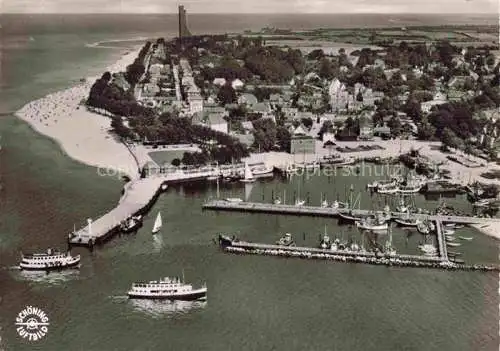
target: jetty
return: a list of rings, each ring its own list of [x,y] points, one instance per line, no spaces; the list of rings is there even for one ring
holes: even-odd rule
[[[151,174],[147,177],[133,180],[125,185],[122,196],[119,201],[118,205],[113,209],[96,220],[87,219],[87,224],[82,228],[68,235],[68,243],[71,245],[92,247],[96,244],[102,243],[106,241],[119,231],[120,224],[129,217],[143,214],[147,212],[152,206],[161,192],[168,184],[205,179],[211,176],[220,175],[220,170],[209,168],[198,168],[185,170],[179,169],[164,173],[159,173]]]
[[[336,217],[341,213],[349,213],[355,216],[365,216],[376,213],[383,213],[383,211],[377,211],[358,209],[349,209],[315,206],[299,206],[283,204],[277,204],[253,202],[234,202],[218,199],[208,201],[203,205],[203,209],[229,211],[277,214],[304,216]],[[468,216],[432,215],[433,214],[412,213],[412,217],[422,220],[467,224],[489,224],[492,222],[500,222],[500,218],[484,218]],[[393,219],[407,216],[407,213],[394,212],[389,213]]]
[[[444,237],[443,230],[443,224],[440,220],[436,220],[436,234],[438,245],[438,249],[439,255],[442,261],[447,262],[449,261],[447,252],[446,241]]]
[[[334,250],[303,247],[294,247],[244,242],[219,236],[219,245],[222,250],[229,253],[238,254],[249,254],[274,256],[288,258],[315,259],[354,263],[358,263],[378,265],[441,269],[450,270],[491,271],[500,271],[500,267],[496,265],[482,265],[476,264],[472,265],[458,264],[445,260],[440,257],[429,257],[417,255],[393,254],[387,254],[379,252],[362,252]]]

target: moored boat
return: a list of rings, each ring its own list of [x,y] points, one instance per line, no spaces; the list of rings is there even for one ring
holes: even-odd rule
[[[47,252],[43,253],[23,254],[21,261],[18,267],[23,270],[40,270],[44,271],[53,270],[59,270],[76,267],[80,264],[80,255],[72,256],[69,251],[66,253],[62,253],[59,251],[48,248]]]
[[[225,198],[224,200],[228,202],[236,203],[243,202],[243,199],[239,198]]]
[[[395,222],[401,226],[408,227],[417,227],[421,222],[419,219],[410,217],[406,217],[402,218],[397,218],[396,217]]]
[[[462,245],[459,243],[451,242],[447,242],[446,245],[450,247],[458,247]]]
[[[473,237],[467,237],[459,236],[459,239],[468,241],[472,241],[473,239]]]
[[[129,298],[144,299],[156,299],[179,300],[189,301],[198,300],[206,297],[207,288],[204,283],[202,287],[195,289],[191,284],[187,284],[177,278],[171,278],[167,277],[157,281],[141,282],[133,283],[131,288],[127,294]]]
[[[254,177],[255,176],[261,176],[259,177],[266,176],[272,176],[274,168],[272,167],[267,166],[264,162],[261,162],[257,163],[249,164],[250,169]]]
[[[382,188],[378,187],[377,189],[377,193],[382,194],[395,194],[399,192],[399,187],[396,185],[392,185],[390,186],[384,187]]]
[[[276,245],[285,246],[295,246],[295,243],[293,238],[291,234],[289,233],[287,233],[279,239],[276,243]]]
[[[142,228],[142,216],[138,215],[139,216],[131,216],[121,223],[120,228],[121,232],[126,233],[131,233],[137,231],[141,226]]]
[[[251,170],[248,164],[246,162],[245,165],[244,178],[239,180],[242,182],[249,183],[256,181]]]
[[[388,225],[386,219],[379,216],[369,216],[371,217],[366,217],[361,219],[360,221],[356,221],[356,226],[361,229],[364,230],[379,231],[383,231],[388,229]]]

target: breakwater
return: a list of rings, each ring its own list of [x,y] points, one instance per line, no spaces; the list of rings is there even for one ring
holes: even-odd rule
[[[275,245],[271,245],[248,243],[235,243],[228,245],[221,245],[221,249],[226,252],[234,254],[245,254],[273,256],[287,258],[296,258],[318,260],[325,260],[352,263],[359,263],[377,265],[439,269],[448,270],[485,271],[500,271],[500,267],[493,265],[484,265],[474,264],[470,265],[464,264],[458,264],[448,261],[444,261],[439,258],[411,255],[386,255],[382,253],[377,253],[344,252],[302,247],[283,247]]]

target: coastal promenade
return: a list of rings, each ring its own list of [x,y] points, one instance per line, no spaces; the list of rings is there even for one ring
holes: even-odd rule
[[[338,209],[330,207],[308,206],[299,206],[280,204],[275,204],[248,202],[234,202],[223,200],[211,200],[203,205],[203,209],[214,210],[220,210],[244,212],[250,212],[289,215],[310,216],[336,217],[341,213],[349,213],[355,216],[366,216],[374,213],[374,211],[357,209],[350,210],[342,209]],[[482,218],[466,216],[450,216],[423,214],[414,213],[412,217],[423,220],[437,221],[454,223],[469,224],[490,224],[494,222],[500,223],[500,218]],[[391,212],[392,218],[398,218],[406,216],[406,213]]]

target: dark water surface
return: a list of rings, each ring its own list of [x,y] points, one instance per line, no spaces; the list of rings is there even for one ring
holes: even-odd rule
[[[29,101],[70,85],[82,77],[101,73],[103,68],[129,49],[121,42],[116,50],[88,46],[99,41],[173,34],[170,23],[161,28],[164,17],[143,18],[91,18],[23,17],[23,22],[2,16],[2,59],[0,139],[0,182],[0,345],[8,350],[325,350],[498,350],[498,276],[493,274],[379,267],[290,259],[222,254],[211,241],[217,233],[233,233],[246,240],[272,243],[284,232],[294,233],[299,244],[316,245],[325,227],[330,235],[364,241],[359,233],[330,219],[203,212],[200,207],[207,198],[216,196],[215,187],[203,184],[171,188],[159,198],[141,231],[135,235],[118,238],[91,253],[84,249],[74,250],[83,255],[81,270],[59,274],[26,274],[9,268],[17,264],[19,252],[56,246],[64,249],[66,235],[73,227],[82,225],[88,217],[94,218],[116,204],[123,184],[118,179],[98,177],[96,170],[68,159],[55,142],[33,132],[30,127],[9,114]],[[350,183],[362,190],[371,177],[340,177],[261,181],[246,190],[252,201],[271,201],[271,193],[282,194],[285,189],[290,202],[294,193],[309,198],[310,203],[319,203],[322,191],[331,201],[338,195],[342,199]],[[183,269],[187,280],[196,285],[206,282],[209,290],[206,303],[153,303],[128,301],[124,295],[132,282],[182,274]],[[50,320],[49,332],[42,341],[29,343],[18,336],[14,324],[16,315],[27,305],[38,306],[46,312]],[[464,242],[460,248],[466,260],[473,262],[497,262],[497,241],[466,228],[457,235],[474,236],[473,242]],[[193,16],[189,21],[194,31],[231,31],[281,24],[282,18],[262,19],[237,23]],[[417,234],[394,229],[393,240],[399,252],[413,252],[422,238]],[[361,206],[371,208],[383,207],[385,199],[363,194]],[[155,240],[150,233],[157,210],[162,212],[164,228]],[[245,197],[244,185],[222,188],[220,196]],[[468,208],[464,197],[449,200],[455,207]],[[298,25],[303,27],[314,20],[305,16]],[[423,197],[416,197],[417,204],[424,205]],[[436,206],[436,200],[425,206]]]

